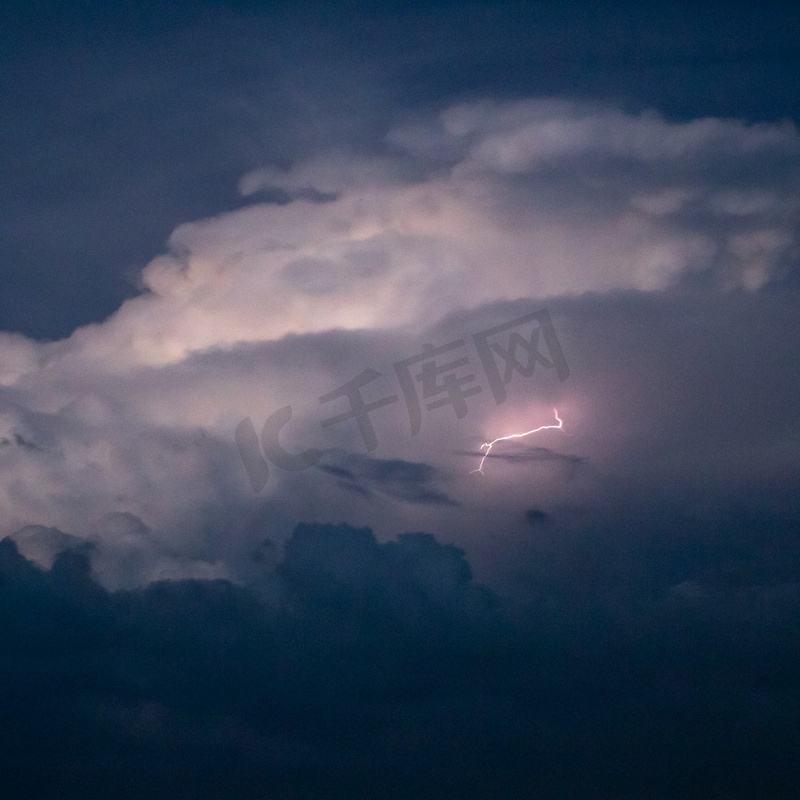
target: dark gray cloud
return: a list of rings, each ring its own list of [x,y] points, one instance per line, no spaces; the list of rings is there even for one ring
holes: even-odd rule
[[[565,475],[572,477],[581,464],[585,463],[585,459],[574,454],[562,453],[542,447],[526,446],[512,442],[513,448],[511,452],[496,452],[494,448],[486,455],[486,459],[497,459],[511,463],[540,462],[555,462],[563,465],[565,469]],[[474,460],[480,461],[485,454],[482,450],[467,452],[460,452],[459,455],[468,456]]]
[[[525,510],[525,520],[531,525],[535,526],[547,523],[551,520],[551,516],[541,509],[533,508]]]
[[[438,477],[436,468],[429,464],[409,462],[398,459],[380,459],[353,453],[328,454],[327,460],[334,463],[319,463],[317,468],[337,479],[337,483],[347,489],[368,498],[373,496],[375,490],[389,497],[408,503],[442,505],[457,505],[447,494],[435,488],[434,483]]]
[[[44,573],[21,558],[8,540],[0,543],[0,602],[4,776],[11,797],[55,791],[105,797],[107,781],[122,781],[131,796],[165,797],[214,789],[234,798],[261,796],[265,783],[274,797],[370,796],[387,784],[396,795],[484,797],[491,787],[510,797],[534,791],[547,798],[725,792],[744,797],[790,797],[798,744],[795,720],[800,702],[795,672],[799,572],[788,569],[785,556],[796,551],[795,536],[775,519],[742,524],[739,532],[760,529],[757,539],[728,532],[705,543],[705,565],[698,564],[695,539],[654,536],[636,550],[602,538],[564,543],[545,578],[528,578],[536,591],[529,600],[502,598],[475,584],[462,552],[425,534],[410,534],[380,545],[370,530],[318,524],[297,527],[270,582],[246,590],[221,581],[159,583],[131,592],[108,594],[90,581],[87,554],[65,553]],[[710,577],[738,557],[752,566],[734,581]],[[683,556],[684,572],[678,576],[673,565]],[[731,758],[731,752],[748,752],[749,759]]]

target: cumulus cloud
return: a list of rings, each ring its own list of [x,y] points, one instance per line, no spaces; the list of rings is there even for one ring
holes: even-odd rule
[[[395,534],[417,521],[476,536],[471,520],[503,519],[504,511],[464,479],[467,458],[490,433],[512,430],[563,402],[572,439],[536,441],[525,451],[494,453],[497,476],[509,481],[516,512],[531,505],[519,476],[536,474],[539,489],[553,504],[586,503],[623,457],[636,462],[635,475],[657,484],[659,470],[673,471],[690,485],[709,455],[692,462],[694,448],[709,445],[740,459],[747,448],[746,420],[731,413],[729,436],[713,425],[702,429],[703,370],[738,387],[717,364],[767,351],[774,337],[754,324],[754,309],[770,314],[785,343],[794,337],[783,299],[772,291],[796,266],[798,193],[795,175],[800,139],[793,126],[711,118],[682,122],[600,106],[553,100],[462,103],[391,129],[379,156],[340,151],[243,176],[239,189],[255,202],[217,217],[182,225],[171,235],[167,250],[141,271],[142,292],[104,322],[79,329],[63,341],[40,343],[0,333],[0,490],[3,534],[34,526],[18,541],[44,566],[62,540],[40,531],[51,528],[93,544],[93,565],[107,586],[116,588],[168,576],[249,576],[250,554],[261,542],[252,521],[269,516],[276,541],[284,540],[298,518],[344,519]],[[528,384],[517,374],[506,406],[494,405],[471,337],[548,304],[573,374],[561,384],[543,364]],[[411,431],[395,375],[396,364],[429,346],[460,342],[481,394],[469,398],[464,422],[449,408],[431,410],[421,435]],[[232,433],[249,416],[257,431],[270,413],[290,405],[293,416],[280,431],[281,447],[293,454],[312,448],[332,455],[326,467],[290,475],[272,465],[264,495],[253,496]],[[396,403],[375,414],[381,449],[370,459],[352,419],[323,429],[323,419],[347,412],[346,398],[325,404],[320,400],[368,368],[378,377],[364,392],[369,401],[395,396]],[[714,332],[700,318],[708,314],[726,327],[744,313],[751,349]],[[651,471],[638,447],[662,442],[662,431],[682,446]],[[792,458],[777,446],[759,456],[783,475]],[[743,477],[719,460],[711,484]],[[590,465],[564,480],[566,466]],[[777,374],[758,362],[770,387]],[[718,408],[734,406],[733,393]]]
[[[753,270],[767,280],[796,246],[792,221],[798,206],[796,186],[783,164],[797,162],[800,140],[792,124],[769,125],[711,118],[680,123],[670,122],[653,113],[635,114],[563,101],[535,100],[511,103],[475,103],[448,108],[432,119],[389,132],[390,154],[376,158],[344,153],[317,156],[286,171],[262,170],[244,177],[240,187],[245,194],[276,187],[289,193],[290,202],[256,204],[213,218],[180,226],[170,238],[169,253],[153,260],[142,272],[143,295],[127,302],[105,324],[78,330],[69,340],[46,348],[39,355],[47,364],[89,360],[111,371],[131,365],[175,363],[194,350],[332,328],[388,328],[421,322],[450,310],[496,300],[622,288],[660,289],[688,269],[720,268],[730,284],[753,286]],[[36,360],[36,350],[18,338],[7,338],[3,370],[11,379]],[[738,235],[771,231],[771,245],[749,254],[730,240],[736,225]],[[734,264],[725,254],[732,249],[743,254]]]

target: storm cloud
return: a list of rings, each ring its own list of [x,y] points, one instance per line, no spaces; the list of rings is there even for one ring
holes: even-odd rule
[[[800,445],[797,355],[800,351],[800,143],[794,10],[696,7],[684,14],[653,3],[607,11],[578,4],[492,3],[325,8],[321,5],[178,4],[175,9],[54,11],[48,27],[35,11],[16,10],[3,56],[1,137],[19,157],[4,168],[11,206],[0,222],[4,288],[0,303],[0,684],[4,785],[9,796],[102,797],[122,785],[130,797],[300,797],[789,798],[797,762]]]
[[[728,462],[747,463],[737,439],[754,429],[723,409],[741,403],[741,364],[764,376],[747,384],[769,424],[782,425],[770,406],[792,401],[779,390],[787,341],[796,338],[788,309],[795,290],[789,277],[797,256],[795,175],[800,138],[791,123],[749,125],[729,119],[670,124],[653,112],[634,115],[613,109],[558,101],[526,100],[512,103],[478,102],[445,108],[424,121],[386,132],[390,152],[379,159],[324,154],[282,173],[261,171],[242,180],[246,192],[265,187],[328,193],[323,204],[300,197],[284,203],[260,203],[176,229],[168,253],[153,260],[141,273],[145,290],[103,323],[79,329],[65,340],[46,344],[3,333],[3,525],[7,534],[25,525],[46,525],[80,537],[97,535],[107,515],[134,514],[166,548],[213,566],[223,557],[207,531],[223,531],[239,508],[253,504],[231,433],[242,418],[264,419],[284,404],[292,407],[294,441],[309,437],[321,452],[344,447],[353,463],[386,491],[391,479],[376,472],[377,464],[416,460],[453,471],[466,465],[442,462],[442,432],[457,424],[461,442],[488,435],[488,425],[514,426],[526,412],[542,417],[557,400],[568,415],[561,461],[599,463],[591,448],[611,425],[637,425],[660,454],[669,428],[675,455],[665,468],[687,484],[724,449]],[[417,436],[404,431],[398,404],[383,412],[381,461],[358,461],[358,435],[350,422],[323,430],[321,398],[369,368],[389,397],[394,365],[422,350],[423,343],[457,341],[546,305],[551,309],[573,377],[558,385],[543,365],[525,388],[517,377],[513,404],[491,410],[486,385],[463,423],[445,409],[427,414],[436,429]],[[274,469],[270,491],[278,508],[299,502],[275,495],[316,493],[311,475],[291,476]],[[635,461],[619,457],[601,469],[647,472],[641,451]],[[434,504],[464,505],[456,490],[426,496]],[[699,408],[702,382],[715,386],[714,408]],[[522,454],[497,450],[489,458],[520,462]],[[549,445],[529,452],[524,459],[544,462]],[[768,331],[756,325],[761,312],[773,320]],[[762,453],[780,471],[781,455]],[[703,455],[689,460],[686,448],[702,448]],[[631,387],[636,374],[658,375]],[[364,495],[368,488],[350,479],[349,486]],[[525,412],[528,392],[540,398]],[[397,482],[387,495],[401,497]],[[640,404],[631,409],[631,388]]]

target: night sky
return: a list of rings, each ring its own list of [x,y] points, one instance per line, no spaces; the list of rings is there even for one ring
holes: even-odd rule
[[[797,798],[800,775],[800,6],[788,3],[543,2],[4,3],[0,18],[0,798],[463,799],[762,800]]]

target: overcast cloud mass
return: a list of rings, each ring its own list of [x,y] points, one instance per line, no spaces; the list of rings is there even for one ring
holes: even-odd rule
[[[789,6],[541,3],[323,4],[180,3],[169,7],[88,3],[9,6],[2,21],[0,142],[7,209],[0,220],[0,725],[3,797],[457,798],[789,798],[795,796],[800,755],[800,384],[800,135],[798,13]]]

